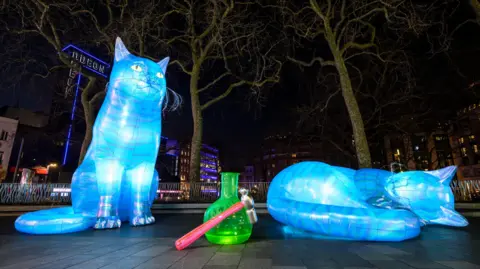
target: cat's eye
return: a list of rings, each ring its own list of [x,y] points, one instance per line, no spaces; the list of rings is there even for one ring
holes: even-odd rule
[[[133,65],[131,66],[132,70],[139,72],[142,71],[142,67],[138,65]]]
[[[163,74],[160,72],[159,72],[155,75],[159,78],[164,78]]]

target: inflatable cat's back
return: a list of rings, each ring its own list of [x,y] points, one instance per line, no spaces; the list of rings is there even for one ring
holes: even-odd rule
[[[458,226],[464,226],[468,224],[464,218],[453,209],[453,193],[446,183],[448,178],[453,177],[452,168],[430,172],[417,171],[408,173],[393,174],[386,171],[374,169],[366,169],[354,170],[347,168],[331,166],[321,162],[302,162],[286,168],[275,177],[270,185],[267,197],[267,204],[269,212],[277,221],[301,230],[307,231],[329,236],[347,238],[357,240],[382,241],[400,241],[419,236],[421,225],[431,223]],[[434,190],[438,194],[429,194],[423,190]]]

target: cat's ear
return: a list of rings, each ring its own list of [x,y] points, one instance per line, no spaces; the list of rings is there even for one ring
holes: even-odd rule
[[[123,59],[129,55],[130,55],[130,53],[125,46],[120,37],[117,37],[116,39],[115,50],[115,54],[114,59],[115,57],[115,62],[117,62]]]
[[[169,57],[165,57],[165,58],[158,62],[158,64],[161,68],[163,72],[163,74],[166,74],[166,72],[170,58]]]
[[[441,183],[444,185],[450,185],[451,182],[456,173],[457,167],[455,166],[449,166],[438,170],[430,171],[428,171],[424,172],[432,175],[438,178],[440,183]]]
[[[441,209],[441,213],[440,213],[438,218],[437,219],[434,223],[451,226],[456,227],[464,227],[469,225],[468,220],[463,216],[459,213],[454,210],[455,209],[449,209],[442,206],[439,208]],[[452,207],[453,208],[453,204]]]

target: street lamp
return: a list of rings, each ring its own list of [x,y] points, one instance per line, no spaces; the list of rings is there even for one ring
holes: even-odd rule
[[[58,166],[57,163],[51,163],[47,165],[47,173],[45,181],[45,183],[48,183],[48,179],[49,171],[51,167],[54,168],[56,168]]]
[[[51,168],[49,167],[54,167],[54,168],[58,166],[57,163],[49,163],[51,164],[47,165],[47,169]]]

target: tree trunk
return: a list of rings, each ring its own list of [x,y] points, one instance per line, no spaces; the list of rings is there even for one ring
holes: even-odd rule
[[[92,122],[89,127],[89,123],[86,121],[87,126],[85,136],[83,141],[82,144],[79,158],[78,165],[80,165],[83,161],[85,157],[87,151],[92,139],[93,134],[92,133],[93,128],[93,124]]]
[[[359,168],[370,168],[372,165],[370,152],[366,135],[362,116],[352,86],[350,77],[343,57],[333,37],[333,33],[325,36],[334,57],[335,65],[339,75],[342,93],[352,126],[354,142]]]
[[[345,102],[352,126],[354,141],[356,152],[359,168],[368,168],[372,165],[371,161],[371,157],[369,148],[364,127],[364,124],[358,103],[354,94],[349,75],[346,65],[342,56],[338,55],[338,57],[335,57],[336,66],[340,76],[340,82],[342,90],[342,94]]]
[[[480,1],[478,0],[470,0],[470,4],[472,7],[476,15],[477,22],[480,23]]]
[[[191,141],[190,161],[189,174],[189,182],[198,182],[200,179],[200,166],[202,142],[203,130],[203,120],[201,107],[199,98],[198,89],[199,69],[194,68],[190,80],[190,86],[191,102],[193,122],[194,127],[193,134]]]
[[[81,97],[81,101],[84,111],[85,121],[86,127],[86,131],[84,139],[82,143],[78,164],[79,166],[83,161],[87,151],[92,139],[93,135],[93,127],[95,119],[92,105],[90,104],[89,95],[90,90],[92,89],[95,83],[96,79],[94,78],[89,78],[89,81],[87,85],[83,90]]]

